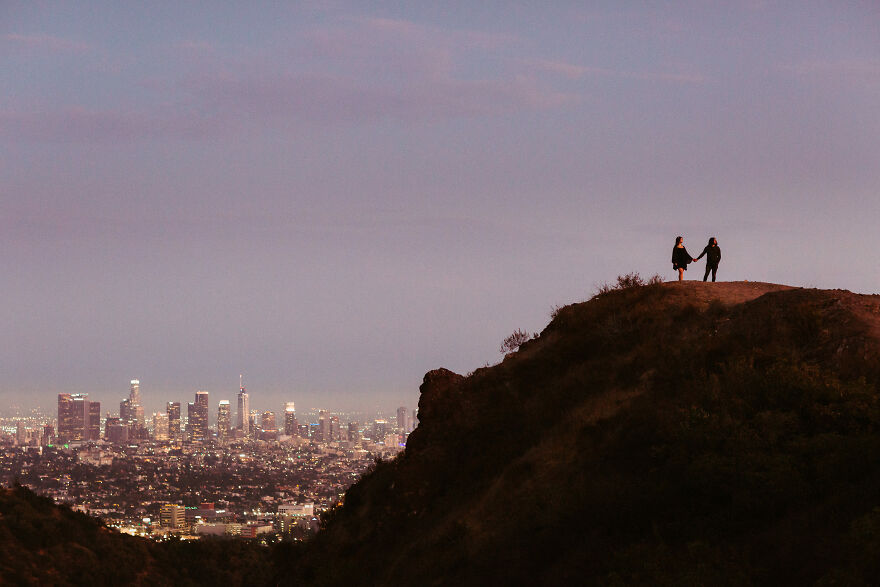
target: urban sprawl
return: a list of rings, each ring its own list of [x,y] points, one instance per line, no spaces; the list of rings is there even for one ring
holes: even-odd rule
[[[320,410],[305,422],[298,420],[293,402],[286,402],[280,422],[273,411],[251,411],[249,394],[240,382],[234,424],[229,400],[217,405],[216,427],[209,426],[209,392],[197,391],[183,419],[180,402],[168,402],[165,411],[145,418],[138,380],[131,380],[128,397],[121,401],[118,415],[101,416],[101,403],[89,401],[88,394],[58,394],[57,420],[36,411],[0,418],[0,474],[5,485],[17,482],[74,509],[102,518],[106,523],[125,532],[161,540],[176,537],[190,539],[212,536],[248,538],[265,542],[302,538],[317,528],[320,513],[340,503],[345,491],[376,459],[388,458],[402,450],[416,422],[416,413],[400,406],[395,417],[384,416],[360,423],[354,415]]]

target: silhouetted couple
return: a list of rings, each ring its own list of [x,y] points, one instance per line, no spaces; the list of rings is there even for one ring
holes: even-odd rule
[[[707,259],[706,268],[703,281],[706,282],[710,273],[712,274],[712,281],[715,282],[717,270],[721,259],[721,251],[716,238],[710,237],[708,243],[698,258],[694,258],[689,254],[684,246],[682,236],[678,236],[675,242],[675,246],[672,253],[672,259],[673,269],[678,271],[679,281],[683,280],[684,271],[686,271],[689,263],[697,261],[705,255]]]

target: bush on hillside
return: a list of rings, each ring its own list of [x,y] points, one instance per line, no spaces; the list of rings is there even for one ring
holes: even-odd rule
[[[505,338],[500,347],[499,352],[506,354],[514,352],[519,349],[520,346],[532,338],[537,336],[537,334],[531,335],[521,329],[517,329],[512,334]]]
[[[646,280],[642,278],[638,272],[631,272],[625,275],[619,275],[614,284],[605,283],[597,288],[596,296],[606,294],[612,291],[640,287],[662,283],[662,277],[657,273]]]

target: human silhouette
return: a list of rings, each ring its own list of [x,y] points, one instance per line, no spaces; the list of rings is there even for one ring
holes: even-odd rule
[[[716,274],[721,258],[721,250],[715,237],[710,237],[707,245],[696,260],[698,260],[705,255],[707,259],[706,267],[703,280],[705,283],[711,270],[712,282],[716,282]]]
[[[675,245],[672,252],[672,259],[673,269],[678,271],[679,276],[678,280],[682,282],[684,273],[687,269],[688,264],[696,260],[689,254],[684,246],[682,236],[678,236],[675,241]]]

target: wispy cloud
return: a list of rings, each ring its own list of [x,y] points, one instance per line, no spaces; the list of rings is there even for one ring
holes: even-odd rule
[[[61,53],[81,53],[89,50],[89,45],[83,42],[44,34],[30,34],[9,33],[2,35],[2,39],[10,46],[31,51],[43,51]]]
[[[578,79],[586,75],[613,75],[613,72],[604,68],[583,66],[560,61],[556,61],[543,59],[534,59],[526,62],[526,65],[531,67],[537,70],[554,74],[570,79]]]
[[[417,122],[452,118],[494,116],[523,111],[558,108],[574,102],[578,97],[559,89],[529,68],[498,54],[495,48],[515,41],[509,36],[457,30],[447,31],[401,20],[373,19],[353,19],[340,26],[312,29],[293,45],[228,58],[208,43],[189,40],[177,43],[169,49],[180,57],[181,74],[174,79],[148,79],[141,85],[154,95],[154,107],[144,107],[145,99],[131,100],[136,106],[121,105],[115,108],[100,108],[84,105],[0,111],[0,136],[71,140],[109,140],[156,136],[200,137],[215,136],[247,126],[354,124],[383,119]],[[492,74],[475,75],[472,62],[495,62]]]
[[[707,81],[705,76],[699,73],[693,72],[682,66],[656,71],[621,71],[603,67],[585,66],[558,61],[539,59],[525,61],[526,66],[533,70],[557,75],[572,80],[590,76],[609,77],[653,81],[659,81],[688,84],[698,84]]]
[[[880,59],[868,60],[854,60],[818,60],[801,62],[793,66],[783,67],[797,75],[804,76],[839,76],[852,77],[875,81],[880,80]]]

